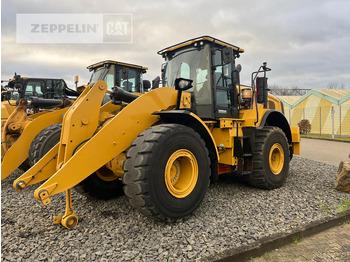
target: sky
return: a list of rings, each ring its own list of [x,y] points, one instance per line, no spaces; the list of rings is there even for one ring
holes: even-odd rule
[[[66,0],[55,1],[49,0],[1,0],[1,80],[10,79],[16,72],[22,76],[52,78],[63,78],[72,88],[74,76],[79,75],[81,84],[87,83],[91,73],[85,68],[89,65],[104,60],[116,60],[145,66],[149,68],[145,78],[151,80],[160,74],[160,69],[163,59],[156,53],[161,49],[188,39],[204,35],[209,35],[243,48],[245,52],[236,62],[242,64],[241,80],[242,84],[250,84],[250,74],[266,61],[272,71],[268,73],[269,85],[276,85],[286,88],[296,87],[310,89],[325,89],[330,82],[337,82],[350,90],[350,1],[346,0],[302,0],[253,0],[239,1],[235,0],[225,1],[220,0],[164,1],[149,0],[145,1],[93,0],[78,1]],[[106,14],[131,13],[133,17],[133,43],[110,43],[92,44],[87,43],[65,44],[25,44],[16,42],[16,14],[54,14]]]

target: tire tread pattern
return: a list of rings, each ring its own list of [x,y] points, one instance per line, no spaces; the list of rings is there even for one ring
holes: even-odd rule
[[[161,124],[150,128],[139,134],[137,138],[132,143],[126,154],[126,160],[123,165],[124,173],[123,177],[124,191],[129,200],[131,205],[136,208],[139,212],[147,216],[152,216],[158,220],[172,222],[177,221],[177,219],[168,218],[161,214],[153,204],[148,192],[147,173],[149,165],[149,158],[154,154],[157,143],[162,137],[167,136],[166,133],[175,128],[179,129],[183,128],[188,130],[194,134],[198,139],[205,149],[205,143],[198,133],[197,133],[192,129],[188,127],[175,124]],[[206,148],[207,161],[210,163],[208,150]]]
[[[265,142],[268,136],[272,133],[277,131],[283,135],[285,140],[288,146],[288,140],[284,133],[280,128],[271,126],[266,126],[262,129],[256,129],[255,146],[255,150],[253,154],[253,169],[251,174],[247,175],[246,180],[251,186],[258,188],[271,190],[280,187],[272,184],[267,180],[265,173],[263,159],[263,153]]]

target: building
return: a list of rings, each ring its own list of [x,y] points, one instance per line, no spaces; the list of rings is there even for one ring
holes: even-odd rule
[[[285,115],[287,119],[292,126],[296,126],[303,119],[309,120],[311,127],[311,134],[320,134],[322,135],[327,134],[331,135],[334,129],[334,135],[343,136],[350,136],[350,90],[316,89],[318,90],[311,90],[302,96],[278,96],[284,104]]]

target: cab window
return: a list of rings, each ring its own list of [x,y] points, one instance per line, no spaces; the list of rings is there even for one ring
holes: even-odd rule
[[[231,104],[229,93],[229,89],[232,88],[231,69],[231,63],[223,64],[222,55],[222,51],[220,50],[216,50],[215,53],[214,58],[214,62],[215,70],[214,72],[216,88],[216,102],[218,107],[223,108],[225,109],[230,108]]]
[[[26,86],[25,91],[24,97],[30,97],[34,96],[39,97],[43,97],[42,87],[41,82],[37,81],[29,81]]]
[[[137,78],[138,74],[136,69],[127,68],[129,69],[123,69],[119,70],[120,87],[124,90],[130,92],[140,92],[138,87],[139,83],[139,81]]]
[[[103,80],[105,81],[107,85],[107,89],[109,90],[113,90],[112,89],[115,85],[115,66],[113,65],[111,65],[108,71]]]

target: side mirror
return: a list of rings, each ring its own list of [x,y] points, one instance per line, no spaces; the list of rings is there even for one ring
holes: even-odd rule
[[[15,77],[15,81],[20,81],[21,79],[21,75],[17,75],[15,71],[14,79]]]
[[[242,69],[242,66],[239,64],[238,63],[235,67],[234,76],[236,80],[236,85],[240,85],[240,73]]]
[[[257,103],[263,103],[267,102],[267,78],[265,77],[257,77],[256,81],[257,93]]]
[[[165,76],[167,64],[165,63],[164,62],[161,66],[161,77],[164,84],[164,82]]]
[[[181,78],[177,78],[175,81],[175,89],[179,91],[184,91],[189,89],[193,86],[192,85],[193,80]]]
[[[193,80],[181,78],[177,78],[175,81],[175,88],[178,92],[177,97],[176,109],[178,109],[180,108],[180,104],[181,100],[182,92],[183,91],[190,89],[192,86],[192,84]]]
[[[222,51],[223,53],[223,63],[226,64],[231,63],[234,59],[233,53],[233,49],[228,47],[224,47]]]
[[[152,80],[152,89],[156,89],[159,88],[160,82],[160,78],[158,75],[156,78]]]
[[[123,79],[127,79],[128,77],[128,68],[123,68],[122,71],[122,77]]]
[[[143,80],[143,87],[144,91],[148,91],[151,87],[151,82],[148,80]]]

